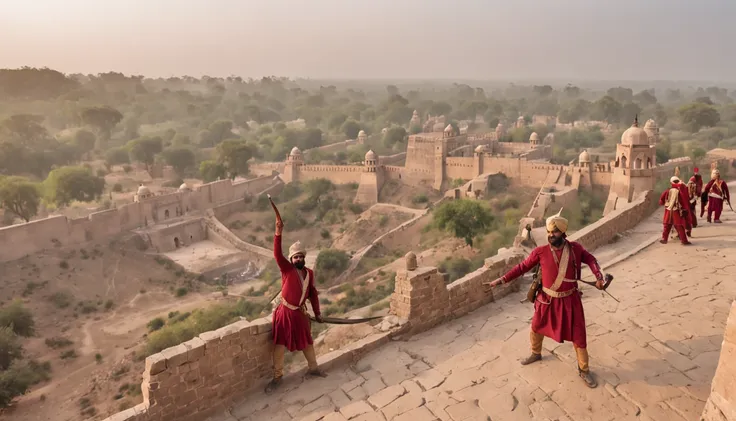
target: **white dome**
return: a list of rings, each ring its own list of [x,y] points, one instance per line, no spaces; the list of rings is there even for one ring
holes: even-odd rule
[[[658,126],[656,122],[652,119],[648,119],[644,127],[646,129],[654,129],[658,128]]]
[[[649,139],[648,135],[644,129],[638,127],[638,122],[635,121],[633,125],[622,134],[621,141],[622,145],[634,146],[638,146],[649,145]]]
[[[182,183],[179,188],[179,191],[187,191],[191,190],[189,186],[185,183]]]
[[[517,119],[517,121],[524,121],[524,117],[523,116],[519,116]]]
[[[290,153],[291,156],[301,155],[301,152],[297,146],[293,147]]]
[[[371,150],[370,150],[366,153],[365,158],[366,161],[372,160],[376,160],[376,154]]]
[[[152,193],[151,192],[149,188],[145,186],[141,185],[138,189],[137,191],[137,195],[140,196],[148,195]]]
[[[505,127],[504,126],[503,124],[499,122],[497,125],[496,130],[501,130]]]
[[[449,124],[445,127],[444,132],[449,133],[454,131],[454,130],[451,124]]]
[[[365,131],[364,130],[360,130],[358,134],[358,137],[365,137],[366,135]]]
[[[586,149],[585,151],[584,149],[580,154],[579,157],[579,163],[590,163],[590,156]]]
[[[539,142],[540,140],[540,139],[539,135],[535,132],[533,132],[530,136],[529,140],[532,142]]]
[[[475,150],[476,153],[482,153],[487,151],[488,149],[486,145],[480,145],[476,147]]]

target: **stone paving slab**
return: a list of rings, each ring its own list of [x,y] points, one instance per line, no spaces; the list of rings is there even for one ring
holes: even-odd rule
[[[280,420],[370,420],[448,421],[475,420],[634,420],[668,421],[697,420],[704,406],[719,357],[721,341],[730,304],[736,293],[736,283],[732,282],[736,261],[736,222],[726,221],[721,226],[705,225],[695,228],[694,247],[657,243],[605,270],[617,276],[609,291],[622,302],[618,303],[592,288],[583,287],[591,369],[599,382],[599,388],[588,389],[577,376],[575,356],[571,343],[559,344],[545,337],[542,361],[523,368],[517,361],[529,353],[529,324],[533,311],[530,304],[519,304],[525,289],[463,317],[407,339],[392,342],[359,360],[354,366],[331,371],[326,379],[307,380],[291,379],[272,397],[256,392],[220,419],[231,421]],[[608,256],[617,256],[610,248],[633,249],[638,245],[625,243],[650,236],[653,224],[649,220],[636,235],[625,236],[621,242],[601,249]]]

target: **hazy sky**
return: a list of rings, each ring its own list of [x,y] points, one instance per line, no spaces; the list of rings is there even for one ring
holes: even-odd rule
[[[274,0],[0,0],[0,68],[26,66],[49,67],[68,73],[96,73],[111,70],[154,77],[181,75],[193,75],[260,77],[266,75],[321,78],[357,78],[582,79],[734,81],[736,65],[736,0]]]

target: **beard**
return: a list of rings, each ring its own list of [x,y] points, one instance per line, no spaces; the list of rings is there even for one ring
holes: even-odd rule
[[[294,263],[294,266],[298,269],[304,269],[305,265],[305,263],[304,261],[301,261]]]
[[[564,238],[562,237],[550,236],[552,237],[548,237],[548,241],[552,246],[557,247],[561,246],[563,244],[564,240]]]

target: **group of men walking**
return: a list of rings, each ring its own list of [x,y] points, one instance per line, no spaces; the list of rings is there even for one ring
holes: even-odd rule
[[[705,214],[707,206],[707,223],[721,223],[720,217],[723,209],[724,201],[730,204],[730,195],[727,184],[721,179],[719,170],[714,168],[711,173],[711,179],[703,189],[703,179],[699,173],[698,168],[694,168],[694,174],[685,185],[676,174],[670,180],[671,186],[661,194],[659,202],[660,206],[664,206],[665,210],[663,217],[663,233],[660,243],[667,244],[671,230],[675,228],[682,245],[688,245],[693,244],[687,239],[692,236],[692,229],[698,226],[696,211],[697,201],[700,200],[700,219]]]

